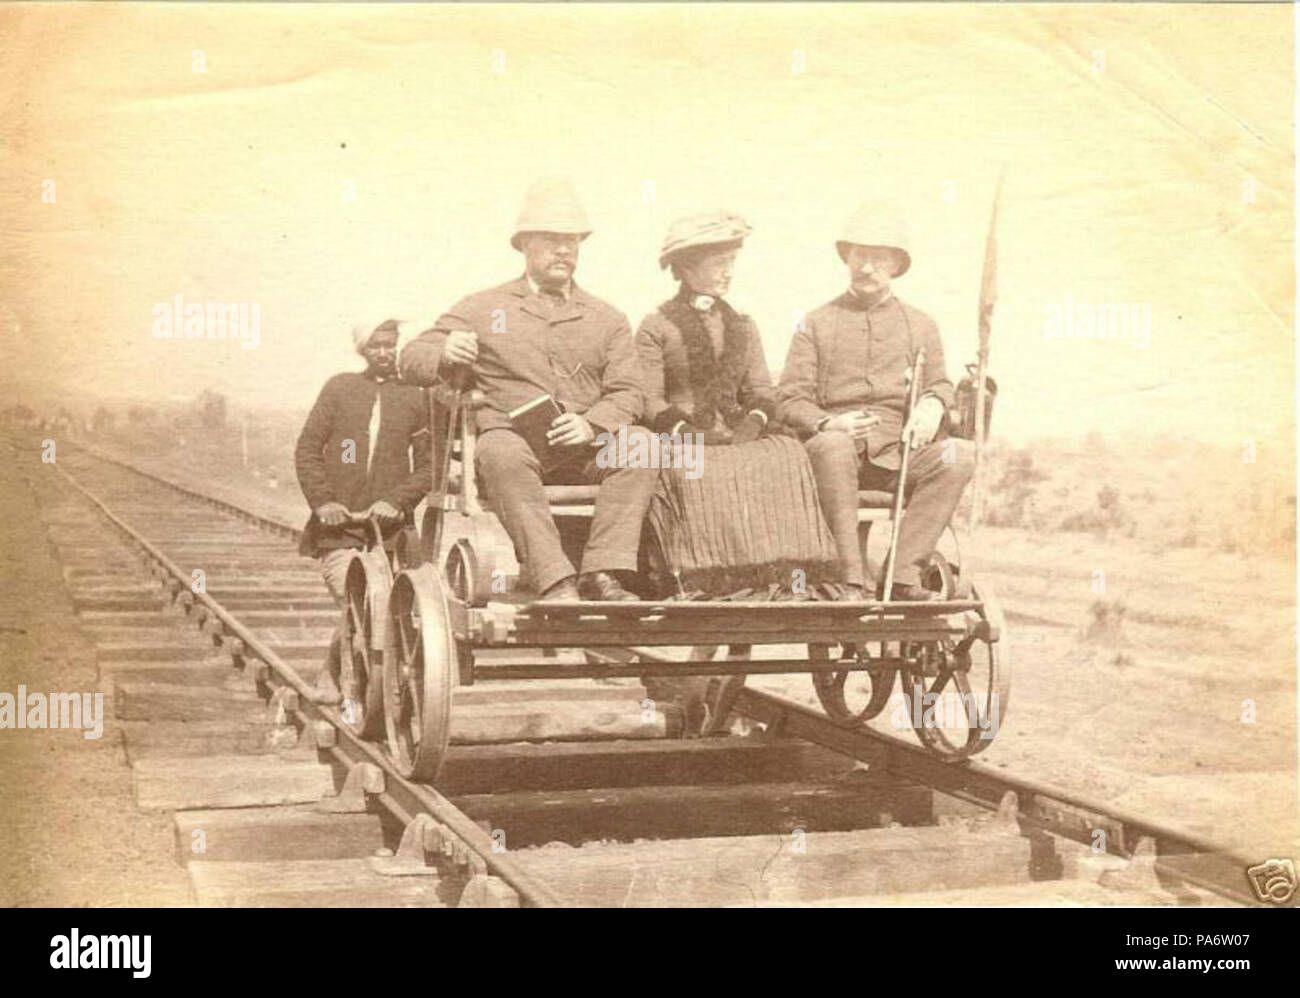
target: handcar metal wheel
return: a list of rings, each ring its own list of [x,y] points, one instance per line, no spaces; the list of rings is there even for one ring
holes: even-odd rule
[[[389,599],[384,658],[385,721],[390,754],[400,775],[419,782],[432,782],[437,776],[449,745],[452,692],[458,673],[459,646],[451,632],[445,591],[431,564],[401,573],[396,579]]]
[[[395,571],[399,571],[417,567],[425,561],[421,547],[421,538],[419,533],[414,527],[406,526],[398,533],[394,542],[392,561]]]
[[[879,714],[887,704],[894,684],[895,669],[870,668],[851,670],[816,671],[811,674],[815,692],[826,714],[844,727],[857,727]],[[870,661],[870,655],[865,650],[856,650],[851,646],[809,644],[807,648],[809,662],[835,661],[850,664],[862,660],[860,656]]]
[[[960,640],[905,644],[904,656],[911,663],[901,670],[904,700],[908,720],[925,747],[947,761],[957,761],[977,754],[989,746],[999,730],[1008,704],[1011,684],[1001,608],[987,583],[972,583],[974,598],[982,602],[981,610],[973,612],[970,633]]]
[[[482,576],[477,557],[469,540],[461,538],[454,543],[448,553],[445,565],[445,575],[451,595],[460,601],[476,607],[486,605],[488,594],[487,580]]]
[[[892,642],[876,642],[874,656],[869,648],[851,645],[808,645],[809,660],[825,661],[835,654],[835,660],[849,664],[856,660],[867,665],[867,669],[818,671],[812,673],[814,689],[823,708],[829,717],[846,727],[856,727],[879,715],[889,702],[897,669],[871,665],[872,660],[898,656],[899,646]],[[942,599],[953,599],[961,588],[954,567],[943,552],[935,550],[922,570],[920,581],[921,585],[939,594]],[[954,535],[945,547],[957,557],[956,539]]]
[[[340,694],[340,720],[350,730],[363,738],[375,738],[382,734],[382,643],[391,575],[386,559],[381,551],[359,552],[351,558],[345,579],[344,602],[340,632],[338,672],[335,678]]]

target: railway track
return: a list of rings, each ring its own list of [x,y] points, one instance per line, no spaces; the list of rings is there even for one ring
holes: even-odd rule
[[[636,679],[490,682],[456,690],[451,749],[434,788],[398,776],[380,743],[360,740],[337,716],[337,707],[311,700],[338,614],[311,561],[297,557],[294,528],[84,450],[63,448],[57,466],[43,465],[15,446],[64,572],[81,627],[95,643],[100,675],[132,774],[137,807],[173,812],[177,861],[186,864],[197,905],[471,906],[812,904],[1147,905],[1252,904],[1245,858],[1179,830],[975,762],[946,764],[909,743],[873,730],[843,728],[808,708],[747,688],[735,707],[752,721],[753,734],[702,740],[672,739],[670,717],[648,704]],[[648,649],[605,650],[612,668],[656,658]]]

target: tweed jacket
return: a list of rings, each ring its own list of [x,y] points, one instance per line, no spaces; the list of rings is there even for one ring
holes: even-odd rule
[[[908,393],[907,375],[920,347],[926,349],[920,394],[938,397],[947,412],[954,403],[954,390],[946,372],[942,342],[933,318],[892,296],[870,305],[848,290],[840,296],[809,314],[792,340],[778,390],[785,420],[804,436],[812,436],[821,418],[860,408],[881,418],[859,450],[874,466],[896,470],[900,463],[899,443]]]
[[[643,411],[643,396],[636,347],[625,315],[574,284],[568,300],[556,305],[534,292],[525,276],[499,286],[466,296],[402,351],[400,365],[404,379],[426,386],[438,379],[444,344],[449,331],[470,329],[477,334],[478,356],[473,368],[477,387],[483,391],[486,405],[476,413],[479,431],[510,427],[507,412],[547,393],[571,411],[583,414],[598,432],[637,422]]]

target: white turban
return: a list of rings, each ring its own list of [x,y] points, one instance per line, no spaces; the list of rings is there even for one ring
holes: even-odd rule
[[[356,352],[361,353],[376,333],[382,330],[396,330],[400,333],[400,320],[389,318],[383,318],[376,320],[373,316],[354,322],[352,329],[352,336]]]

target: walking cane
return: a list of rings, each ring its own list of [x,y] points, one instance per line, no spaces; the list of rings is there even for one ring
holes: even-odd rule
[[[886,559],[882,600],[888,603],[891,595],[896,565],[896,552],[904,509],[904,495],[910,456],[913,431],[907,430],[907,423],[916,407],[921,375],[926,354],[922,347],[918,352],[913,366],[909,372],[909,391],[903,431],[900,438],[902,453],[893,503],[890,541]]]

